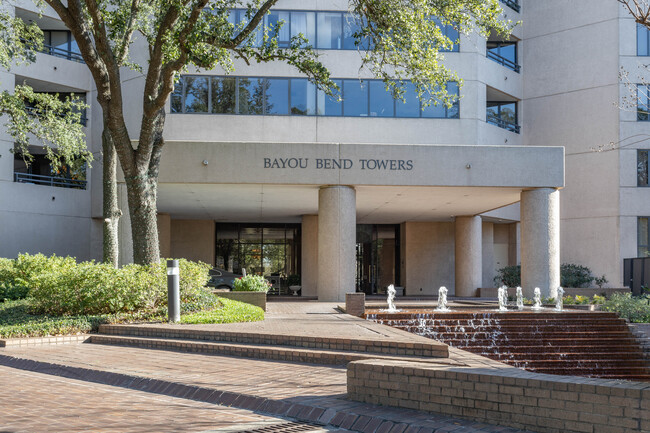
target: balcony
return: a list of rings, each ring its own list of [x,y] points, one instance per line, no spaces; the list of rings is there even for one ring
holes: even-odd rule
[[[504,57],[489,49],[486,51],[486,56],[490,59],[514,71],[515,72],[520,73],[521,68],[522,67],[515,62],[505,57]]]
[[[488,100],[486,110],[486,122],[515,133],[520,133],[520,126],[518,123],[517,101],[492,101]]]
[[[56,187],[60,187],[78,189],[86,189],[87,181],[85,180],[72,179],[63,177],[39,175],[35,174],[14,172],[14,182],[21,183],[28,183]]]
[[[499,127],[515,133],[520,133],[520,125],[508,120],[489,114],[486,117],[486,122],[490,124],[495,125]]]
[[[65,49],[59,47],[46,44],[43,44],[43,48],[38,51],[46,54],[85,64],[82,56],[77,52]]]
[[[499,0],[503,3],[512,9],[517,12],[520,12],[520,8],[521,8],[518,0]]]

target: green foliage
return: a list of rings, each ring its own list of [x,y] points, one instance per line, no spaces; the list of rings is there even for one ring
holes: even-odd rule
[[[43,44],[43,33],[35,22],[28,24],[20,18],[13,17],[4,11],[0,11],[0,68],[8,69],[14,64],[20,65],[35,60],[34,50],[38,50],[42,48]]]
[[[502,268],[497,271],[497,275],[494,279],[494,283],[498,286],[505,285],[508,287],[516,287],[521,285],[521,268],[520,264],[515,266],[507,266]]]
[[[188,324],[226,323],[259,321],[264,319],[264,311],[259,307],[249,304],[223,298],[217,298],[223,307],[219,309],[212,309],[181,316],[181,322]]]
[[[560,272],[561,287],[577,288],[588,286],[594,279],[589,268],[579,265],[565,263],[561,265]],[[509,287],[521,286],[521,265],[516,266],[507,266],[498,270],[497,275],[494,279],[495,285],[505,285]],[[606,279],[600,283],[604,284],[608,281]],[[596,279],[597,283],[601,279]]]
[[[602,288],[604,285],[608,283],[608,281],[605,275],[600,276],[602,277],[596,277],[594,280],[595,284],[599,287],[597,288]]]
[[[626,293],[622,294],[618,293],[614,293],[610,298],[603,303],[602,310],[616,312],[621,317],[629,320],[635,323],[650,323],[650,296],[645,295],[639,297],[635,297],[630,293]]]
[[[248,275],[236,279],[233,283],[233,291],[250,291],[267,292],[271,285],[263,276],[253,275]]]
[[[291,274],[293,275],[289,275],[287,279],[287,285],[290,286],[300,285],[301,283],[301,279],[300,275],[296,274]]]
[[[576,288],[588,286],[594,279],[589,268],[584,266],[573,264],[567,264],[565,263],[561,265],[560,271],[561,287],[567,287]]]

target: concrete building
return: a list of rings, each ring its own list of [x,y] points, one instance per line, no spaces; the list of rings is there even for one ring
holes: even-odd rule
[[[615,106],[629,91],[618,79],[619,67],[636,71],[644,34],[615,0],[580,0],[579,5],[558,1],[508,0],[503,5],[506,18],[520,22],[509,41],[467,35],[445,56],[447,65],[465,80],[461,89],[449,82],[448,91],[459,92],[460,102],[452,107],[437,106],[422,110],[410,87],[404,103],[394,100],[361,66],[360,54],[350,44],[350,21],[346,19],[347,2],[340,0],[281,0],[267,20],[284,19],[287,34],[302,32],[311,36],[342,91],[342,104],[319,92],[286,64],[236,65],[236,72],[227,76],[221,71],[193,71],[183,76],[169,102],[158,199],[161,255],[200,260],[237,273],[243,269],[276,278],[284,291],[288,275],[301,275],[302,295],[340,301],[346,291],[382,292],[389,283],[404,287],[406,295],[434,295],[442,284],[457,296],[476,296],[480,287],[493,287],[497,268],[521,263],[524,290],[530,294],[536,285],[549,292],[559,285],[559,261],[587,265],[598,275],[605,274],[613,287],[623,285],[622,259],[648,253],[649,189],[641,187],[644,166],[647,187],[647,141],[635,139],[650,131],[639,110],[621,110]],[[85,183],[60,182],[44,167],[27,169],[10,153],[13,143],[5,133],[0,139],[0,256],[12,257],[21,252],[67,253],[82,259],[101,258],[101,164],[97,162],[85,174]],[[39,91],[84,93],[89,104],[87,130],[89,147],[100,156],[101,113],[89,73],[75,53],[75,43],[53,13],[37,17],[30,2],[20,1],[14,14],[37,22],[47,33],[50,51],[37,55],[37,63],[0,73],[0,86],[7,90],[23,80]],[[132,136],[137,137],[142,76],[124,72],[126,106],[134,107],[127,119]],[[120,223],[122,262],[131,261],[129,220],[125,216]],[[616,150],[594,153],[592,149],[610,142],[621,143]],[[121,207],[126,211],[125,187],[121,186]]]

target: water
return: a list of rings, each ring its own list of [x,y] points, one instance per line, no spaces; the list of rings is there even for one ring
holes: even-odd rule
[[[522,310],[524,309],[524,305],[522,289],[521,287],[517,287],[516,289],[516,293],[517,301],[516,300],[518,310]]]
[[[392,286],[392,284],[388,286],[387,291],[387,299],[388,309],[380,311],[393,313],[395,312],[399,312],[400,310],[396,308],[394,301],[395,295],[396,295],[396,291],[393,284]]]
[[[499,311],[508,311],[507,306],[508,301],[507,298],[507,287],[505,286],[501,286],[498,290]]]
[[[564,290],[562,287],[558,287],[555,301],[556,307],[555,306],[555,311],[562,311],[563,309],[563,302]]]
[[[532,310],[540,310],[542,309],[541,300],[541,291],[539,287],[534,288],[534,304],[532,308]]]
[[[435,310],[439,312],[449,312],[450,310],[447,306],[447,295],[448,289],[444,286],[439,287],[438,304]]]

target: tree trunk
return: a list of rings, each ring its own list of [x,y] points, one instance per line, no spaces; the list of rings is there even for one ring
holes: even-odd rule
[[[107,128],[105,126],[102,135],[103,173],[103,215],[104,219],[103,226],[103,262],[118,267],[119,251],[118,226],[119,218],[123,215],[118,205],[117,188],[117,156],[113,141]]]
[[[157,197],[157,177],[153,177],[146,173],[141,175],[124,179],[126,182],[133,243],[134,262],[137,264],[145,264],[158,263],[160,258],[158,234],[156,201]]]

